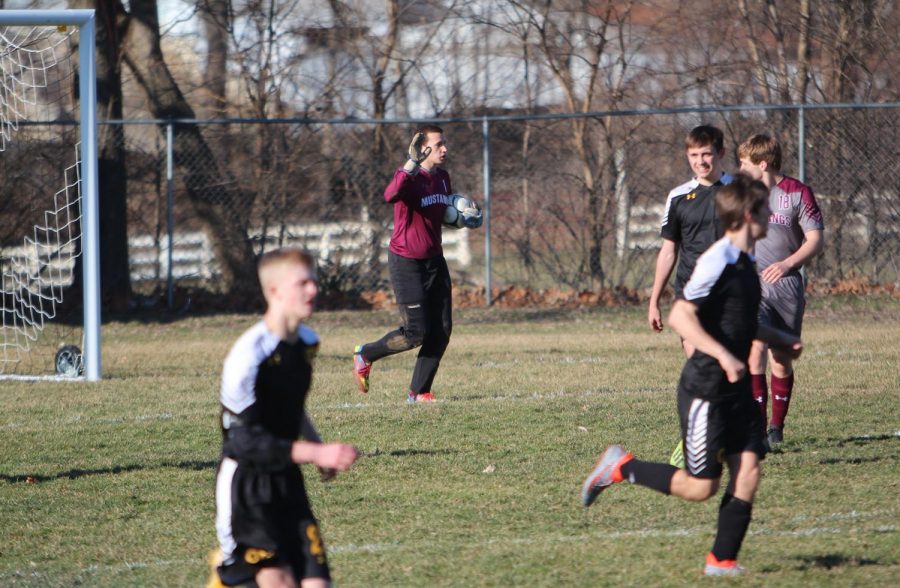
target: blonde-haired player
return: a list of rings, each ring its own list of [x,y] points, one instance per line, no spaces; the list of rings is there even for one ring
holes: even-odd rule
[[[302,323],[311,316],[318,289],[314,261],[308,253],[292,249],[281,249],[263,255],[257,268],[267,308],[261,320],[240,336],[225,360],[220,394],[223,438],[222,455],[216,481],[216,530],[222,553],[209,586],[231,586],[255,582],[260,587],[292,587],[317,588],[330,585],[330,574],[316,519],[311,512],[299,464],[314,463],[326,479],[353,465],[358,453],[352,445],[322,442],[304,407],[312,376],[312,361],[319,344],[317,333]]]
[[[782,152],[778,140],[764,134],[757,134],[750,137],[737,148],[742,172],[765,184],[770,191],[769,204],[772,212],[766,237],[756,243],[754,253],[761,279],[762,295],[759,319],[762,323],[800,336],[805,308],[805,282],[800,270],[824,249],[824,224],[822,214],[811,188],[798,180],[785,175],[781,171]],[[759,404],[762,416],[766,421],[768,390],[766,379],[767,358],[771,358],[772,418],[768,426],[767,439],[770,447],[775,448],[783,442],[783,430],[794,386],[793,358],[775,349],[770,349],[763,341],[753,341],[749,361],[753,396]]]

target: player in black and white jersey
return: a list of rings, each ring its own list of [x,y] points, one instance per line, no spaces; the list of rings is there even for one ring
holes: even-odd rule
[[[715,193],[722,185],[727,184],[731,177],[722,170],[725,155],[723,131],[711,125],[702,125],[691,129],[685,140],[685,153],[694,177],[689,181],[671,190],[668,195],[661,225],[662,244],[657,258],[654,280],[648,307],[648,322],[654,331],[661,333],[664,329],[659,301],[674,268],[675,270],[675,299],[681,298],[684,285],[691,275],[697,259],[708,247],[722,236],[722,231],[715,208]],[[682,443],[678,443],[670,456],[670,463],[683,468],[684,459]],[[682,348],[687,357],[691,356],[693,349],[689,342],[682,338]]]
[[[209,586],[231,586],[252,583],[261,587],[269,586],[314,588],[327,586],[331,583],[325,550],[306,493],[299,464],[315,463],[326,480],[351,466],[358,454],[353,446],[339,443],[322,443],[304,407],[312,376],[312,359],[320,343],[317,334],[303,323],[312,313],[317,290],[314,259],[303,251],[284,249],[263,254],[258,267],[259,278],[268,307],[262,319],[242,335],[233,346],[224,363],[220,397],[222,408],[222,456],[216,480],[216,528],[221,554]]]
[[[781,146],[777,140],[767,135],[758,134],[750,137],[737,148],[742,172],[764,183],[770,190],[770,206],[772,213],[766,238],[757,243],[754,250],[762,286],[762,302],[760,308],[760,322],[800,336],[805,308],[805,281],[801,271],[804,266],[824,249],[824,223],[821,211],[811,188],[798,180],[784,175],[781,170]],[[775,349],[769,349],[762,341],[755,341],[751,350],[749,365],[753,395],[759,405],[764,422],[767,416],[768,387],[766,380],[767,359],[771,359],[772,417],[767,433],[768,444],[775,449],[783,440],[783,430],[794,386],[794,372],[792,359]]]
[[[761,475],[759,462],[765,453],[760,414],[752,398],[746,362],[753,338],[764,340],[797,358],[803,346],[797,337],[757,324],[761,288],[751,252],[756,241],[766,235],[769,213],[767,186],[742,174],[716,193],[716,206],[726,234],[699,258],[693,273],[669,315],[669,323],[695,350],[684,366],[678,387],[678,406],[686,459],[686,470],[669,464],[640,461],[617,444],[607,448],[582,486],[582,503],[588,507],[605,488],[624,480],[693,501],[704,501],[716,494],[725,463],[731,476],[720,506],[715,541],[705,560],[706,575],[737,575],[743,572],[736,559],[751,519],[752,505]]]
[[[723,170],[724,156],[724,135],[720,129],[709,125],[701,125],[691,130],[685,141],[686,156],[694,177],[669,192],[661,225],[662,244],[658,255],[648,310],[648,321],[652,329],[658,332],[664,331],[660,308],[660,298],[674,268],[675,272],[675,297],[680,299],[684,285],[690,277],[697,259],[708,247],[722,236],[722,230],[716,213],[714,199],[716,191],[731,179]],[[693,353],[689,343],[682,342],[687,356]]]

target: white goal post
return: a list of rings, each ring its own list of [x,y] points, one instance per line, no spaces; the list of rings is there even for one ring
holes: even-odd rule
[[[69,27],[78,27],[78,143],[75,147],[75,163],[65,169],[66,185],[53,196],[53,202],[61,193],[67,199],[62,209],[44,211],[44,218],[67,215],[79,215],[67,228],[75,231],[78,244],[65,243],[70,256],[81,255],[83,302],[82,337],[76,369],[63,375],[91,381],[99,380],[101,376],[98,171],[97,166],[95,32],[94,10],[77,9],[73,10],[0,10],[0,31],[33,31],[37,33],[4,34],[0,40],[0,73],[2,118],[0,125],[3,146],[14,143],[21,124],[51,124],[58,121],[29,121],[26,115],[29,108],[35,110],[29,100],[40,95],[40,86],[33,81],[56,63],[49,51],[35,51],[42,31],[66,32]],[[55,318],[55,306],[62,302],[60,295],[62,288],[43,277],[49,262],[41,266],[43,258],[54,259],[61,255],[59,228],[47,220],[45,225],[24,227],[22,251],[31,249],[40,261],[36,264],[16,261],[14,270],[3,269],[3,353],[0,377],[37,378],[48,377],[43,374],[9,374],[5,364],[16,362],[6,356],[16,353],[25,353],[44,327],[44,318]],[[44,250],[55,245],[58,250],[49,254]],[[40,242],[39,235],[48,235],[45,242]],[[7,338],[6,330],[14,332]]]

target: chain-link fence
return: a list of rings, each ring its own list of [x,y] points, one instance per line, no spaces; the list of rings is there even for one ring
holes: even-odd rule
[[[479,231],[444,231],[446,251],[457,286],[505,288],[594,290],[621,287],[644,291],[652,284],[661,215],[668,190],[690,178],[684,151],[684,137],[693,126],[709,122],[725,130],[727,152],[756,131],[776,135],[784,145],[784,171],[811,184],[825,215],[827,248],[808,270],[813,279],[821,282],[855,278],[890,284],[898,282],[900,215],[899,109],[897,105],[771,107],[653,111],[583,115],[500,116],[434,121],[445,129],[453,189],[487,204],[489,221]],[[131,279],[134,292],[156,298],[180,289],[224,295],[242,275],[237,269],[266,249],[286,244],[304,246],[319,255],[324,303],[333,307],[361,304],[389,291],[385,261],[392,220],[392,207],[384,202],[382,191],[404,156],[414,125],[411,121],[128,121],[104,124],[99,135],[103,142],[105,125],[123,125],[125,133],[108,133],[124,138]],[[17,199],[27,198],[28,181],[16,186]],[[737,163],[730,155],[726,169],[737,170]]]

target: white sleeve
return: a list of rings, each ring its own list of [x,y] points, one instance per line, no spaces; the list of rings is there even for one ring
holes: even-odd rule
[[[220,393],[220,400],[223,406],[235,414],[239,414],[256,402],[255,385],[260,363],[273,352],[278,343],[277,338],[267,336],[264,326],[261,330],[258,325],[245,332],[233,346],[224,363]]]
[[[690,278],[684,287],[683,292],[684,300],[693,301],[701,300],[707,297],[729,263],[735,261],[730,259],[730,249],[720,240],[712,246],[698,258],[696,265]]]

